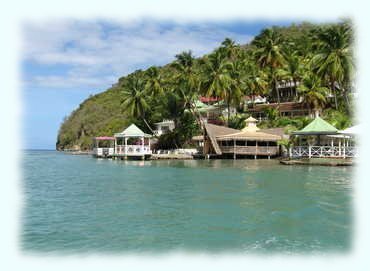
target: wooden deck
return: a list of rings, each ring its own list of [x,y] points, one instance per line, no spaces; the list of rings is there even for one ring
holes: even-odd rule
[[[354,161],[350,158],[301,158],[303,159],[298,159],[280,160],[280,163],[286,165],[302,165],[327,166],[352,166],[354,165]]]

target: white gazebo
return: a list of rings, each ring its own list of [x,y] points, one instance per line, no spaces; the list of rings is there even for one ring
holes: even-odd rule
[[[135,157],[143,159],[147,157],[151,156],[152,153],[150,149],[150,141],[151,135],[145,133],[141,130],[134,124],[131,124],[130,126],[120,133],[116,133],[114,136],[115,140],[115,149],[114,156],[124,158],[131,157]]]
[[[324,120],[317,116],[313,121],[301,130],[293,132],[292,135],[298,137],[299,141],[298,145],[296,145],[290,148],[289,152],[290,158],[305,158],[303,157],[312,158],[330,157],[339,158],[351,158],[356,156],[356,148],[350,143],[350,139],[353,135],[350,128],[343,131],[339,131],[333,126]]]

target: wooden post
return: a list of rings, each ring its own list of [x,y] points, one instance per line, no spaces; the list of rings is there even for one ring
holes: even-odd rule
[[[257,154],[258,146],[257,141],[256,139],[256,143],[255,154],[254,159],[257,159]]]
[[[311,145],[309,145],[308,150],[309,154],[309,158],[311,158]]]
[[[127,154],[127,137],[124,137],[124,153],[126,157]]]
[[[334,156],[334,141],[332,137],[331,142],[331,155],[329,156]]]
[[[345,139],[343,139],[344,143],[343,141],[343,158],[346,158],[346,150]]]
[[[339,156],[341,156],[341,152],[342,154],[341,149],[341,141],[339,138],[338,148],[339,146]]]
[[[235,161],[236,157],[236,143],[235,139],[233,140],[234,146],[234,151],[233,158]]]
[[[144,137],[141,138],[142,144],[141,152],[144,152]]]
[[[115,136],[114,145],[114,153],[117,154],[117,139]]]

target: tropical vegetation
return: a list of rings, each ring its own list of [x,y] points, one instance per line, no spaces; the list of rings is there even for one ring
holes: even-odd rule
[[[350,21],[344,20],[337,23],[320,25],[307,23],[285,27],[273,27],[262,30],[250,43],[241,45],[227,38],[212,53],[196,59],[190,51],[182,52],[175,56],[174,61],[162,67],[150,67],[146,70],[139,70],[119,79],[117,84],[106,91],[88,98],[68,117],[63,122],[58,133],[57,148],[62,149],[74,148],[87,149],[91,147],[93,136],[110,135],[121,130],[130,123],[134,123],[146,132],[153,133],[154,123],[168,118],[175,121],[175,130],[158,138],[158,145],[164,148],[170,148],[188,145],[192,136],[199,133],[203,118],[197,107],[200,96],[216,98],[224,102],[227,118],[220,118],[228,127],[243,128],[245,118],[249,115],[248,109],[241,106],[246,96],[252,98],[252,109],[255,97],[264,96],[281,104],[279,84],[288,81],[295,100],[303,103],[310,111],[310,116],[288,118],[280,115],[278,108],[266,108],[267,119],[259,124],[263,127],[285,127],[289,130],[299,129],[308,123],[313,116],[319,114],[338,128],[347,127],[353,122],[353,73],[354,69],[353,42],[353,31]],[[237,108],[238,114],[231,117],[231,107]]]

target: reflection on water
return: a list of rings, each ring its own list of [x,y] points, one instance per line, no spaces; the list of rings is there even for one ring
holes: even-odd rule
[[[351,197],[352,191],[351,168],[282,166],[275,160],[176,160],[134,161],[95,159],[85,156],[74,156],[53,152],[31,152],[24,154],[24,191],[26,200],[23,214],[22,245],[24,249],[33,251],[76,252],[91,252],[166,251],[177,249],[216,251],[232,250],[252,252],[285,252],[349,250],[351,242]]]

